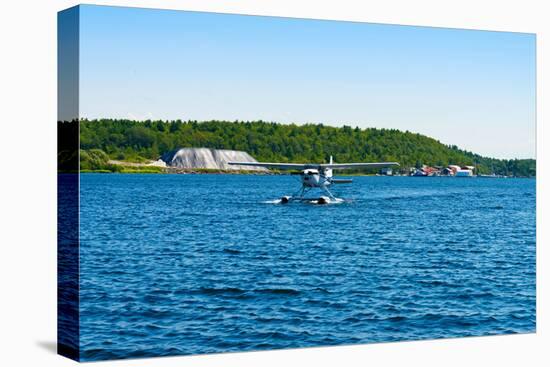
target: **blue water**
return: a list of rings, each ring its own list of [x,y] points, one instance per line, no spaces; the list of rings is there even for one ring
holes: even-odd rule
[[[210,175],[81,174],[80,345],[83,360],[240,351],[532,332],[535,328],[535,179],[481,179],[386,177],[356,177],[353,184],[334,187],[335,194],[347,201],[336,205],[276,204],[273,200],[296,190],[297,181],[292,176]]]

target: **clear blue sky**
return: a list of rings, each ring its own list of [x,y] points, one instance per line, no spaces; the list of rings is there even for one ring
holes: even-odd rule
[[[488,156],[503,158],[535,158],[535,35],[527,34],[280,18],[85,5],[80,8],[80,116],[89,118],[182,119],[266,120],[287,123],[321,123],[338,126],[347,125],[363,127],[394,128],[426,134],[441,141]]]

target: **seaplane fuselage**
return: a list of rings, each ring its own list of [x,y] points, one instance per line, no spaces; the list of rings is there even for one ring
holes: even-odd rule
[[[300,173],[302,184],[303,186],[312,188],[317,187],[319,188],[327,186],[331,184],[330,180],[332,177],[332,170],[328,169],[324,169],[321,175],[318,169],[305,169]]]

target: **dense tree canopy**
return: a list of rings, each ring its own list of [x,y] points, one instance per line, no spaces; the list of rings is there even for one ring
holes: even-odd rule
[[[215,121],[142,121],[103,119],[99,120],[82,120],[80,124],[80,148],[86,151],[98,149],[104,152],[112,159],[138,162],[143,160],[158,159],[164,152],[183,147],[205,147],[246,151],[260,161],[295,162],[325,162],[331,154],[336,162],[398,161],[403,170],[424,164],[435,166],[445,166],[449,164],[468,165],[475,165],[480,173],[491,173],[521,176],[535,176],[535,160],[503,160],[488,158],[462,150],[455,146],[447,146],[434,139],[415,133],[390,129],[334,127],[317,124],[294,125],[260,121],[243,122]],[[97,157],[101,153],[94,151],[93,155]]]

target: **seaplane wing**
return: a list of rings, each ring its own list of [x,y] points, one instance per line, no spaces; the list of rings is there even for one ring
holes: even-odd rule
[[[399,166],[399,163],[395,162],[386,162],[364,163],[329,163],[325,164],[307,163],[280,163],[258,162],[228,162],[229,165],[250,166],[270,168],[285,170],[294,170],[317,169],[344,169],[367,168],[380,168],[394,166]]]
[[[339,169],[345,169],[366,168],[381,168],[393,166],[399,166],[399,163],[395,162],[376,162],[374,163],[347,163],[325,164],[319,164],[320,168]]]
[[[302,170],[310,168],[318,168],[321,166],[318,164],[311,164],[289,163],[279,163],[257,162],[228,162],[229,165],[250,166],[270,168],[285,170]]]

